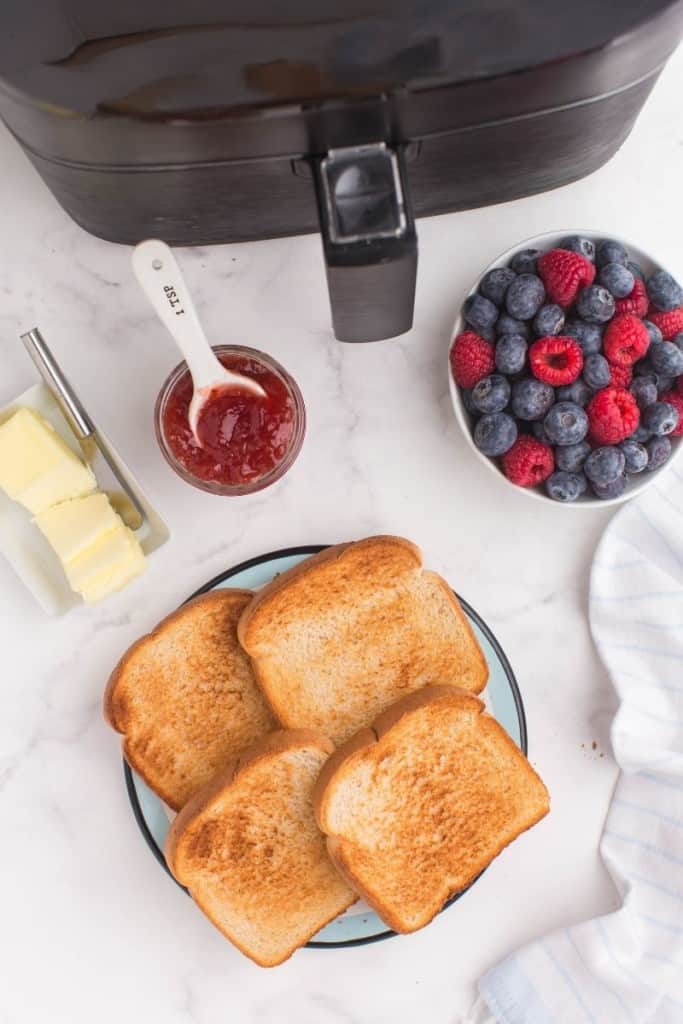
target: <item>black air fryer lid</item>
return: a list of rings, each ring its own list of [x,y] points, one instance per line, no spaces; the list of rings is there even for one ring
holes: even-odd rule
[[[368,96],[403,88],[419,90],[498,75],[562,60],[573,55],[604,46],[671,6],[671,0],[621,0],[616,4],[601,4],[591,0],[459,0],[291,0],[287,4],[250,0],[119,0],[111,5],[78,0],[4,0],[0,14],[0,76],[10,88],[40,103],[85,115],[101,110],[139,117],[222,112],[313,102],[340,96]]]
[[[499,128],[536,114],[540,166],[558,112],[583,107],[581,117],[596,119],[603,104],[592,102],[654,77],[678,39],[683,0],[624,0],[611,4],[582,0],[294,0],[115,0],[110,5],[89,0],[4,0],[0,5],[0,108],[4,120],[50,179],[82,209],[103,200],[109,211],[117,173],[126,177],[130,209],[139,198],[130,178],[172,174],[188,224],[197,219],[197,167],[215,169],[213,189],[221,179],[219,167],[245,197],[242,221],[279,199],[264,186],[249,205],[250,167],[263,160],[274,161],[277,171],[258,180],[281,181],[276,175],[308,178],[315,191],[335,332],[342,341],[366,341],[394,336],[411,329],[417,264],[417,242],[411,202],[410,162],[423,160],[421,190],[437,193],[477,130]],[[169,221],[162,193],[139,187],[146,223],[163,232]],[[433,140],[457,135],[448,159],[435,158]],[[555,137],[555,156],[569,144],[560,127]],[[499,192],[488,188],[479,197],[490,202]]]

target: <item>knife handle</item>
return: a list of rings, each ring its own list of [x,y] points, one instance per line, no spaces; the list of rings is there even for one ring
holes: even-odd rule
[[[21,335],[21,339],[38,372],[56,401],[74,433],[80,439],[84,439],[95,433],[95,426],[78,398],[43,338],[37,327]]]

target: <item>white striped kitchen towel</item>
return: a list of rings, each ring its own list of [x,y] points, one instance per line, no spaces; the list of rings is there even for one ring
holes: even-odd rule
[[[610,732],[614,753],[621,770],[601,840],[601,853],[624,902],[617,912],[558,931],[521,949],[491,970],[479,982],[480,993],[494,1019],[505,1024],[683,1024],[683,471],[674,465],[638,499],[626,505],[609,524],[596,553],[590,582],[590,621],[594,639],[621,701]]]

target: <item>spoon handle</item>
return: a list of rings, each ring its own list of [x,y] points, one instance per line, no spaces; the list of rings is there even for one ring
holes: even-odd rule
[[[215,356],[205,335],[180,269],[170,248],[161,240],[151,239],[142,242],[135,247],[132,257],[133,269],[138,281],[161,321],[175,340],[189,367],[196,390],[209,385],[226,372]]]

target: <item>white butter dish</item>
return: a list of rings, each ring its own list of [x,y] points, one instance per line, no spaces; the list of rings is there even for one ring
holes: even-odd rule
[[[35,524],[27,510],[0,490],[0,551],[47,614],[58,615],[83,602],[71,589],[59,559]],[[82,457],[80,446],[59,407],[44,384],[37,384],[0,409],[0,423],[19,407],[28,407],[36,410],[53,426],[78,456]],[[144,513],[144,521],[136,535],[147,557],[169,539],[169,532],[164,522],[151,505],[137,482],[124,465],[108,440],[104,438],[125,472],[126,482]]]

